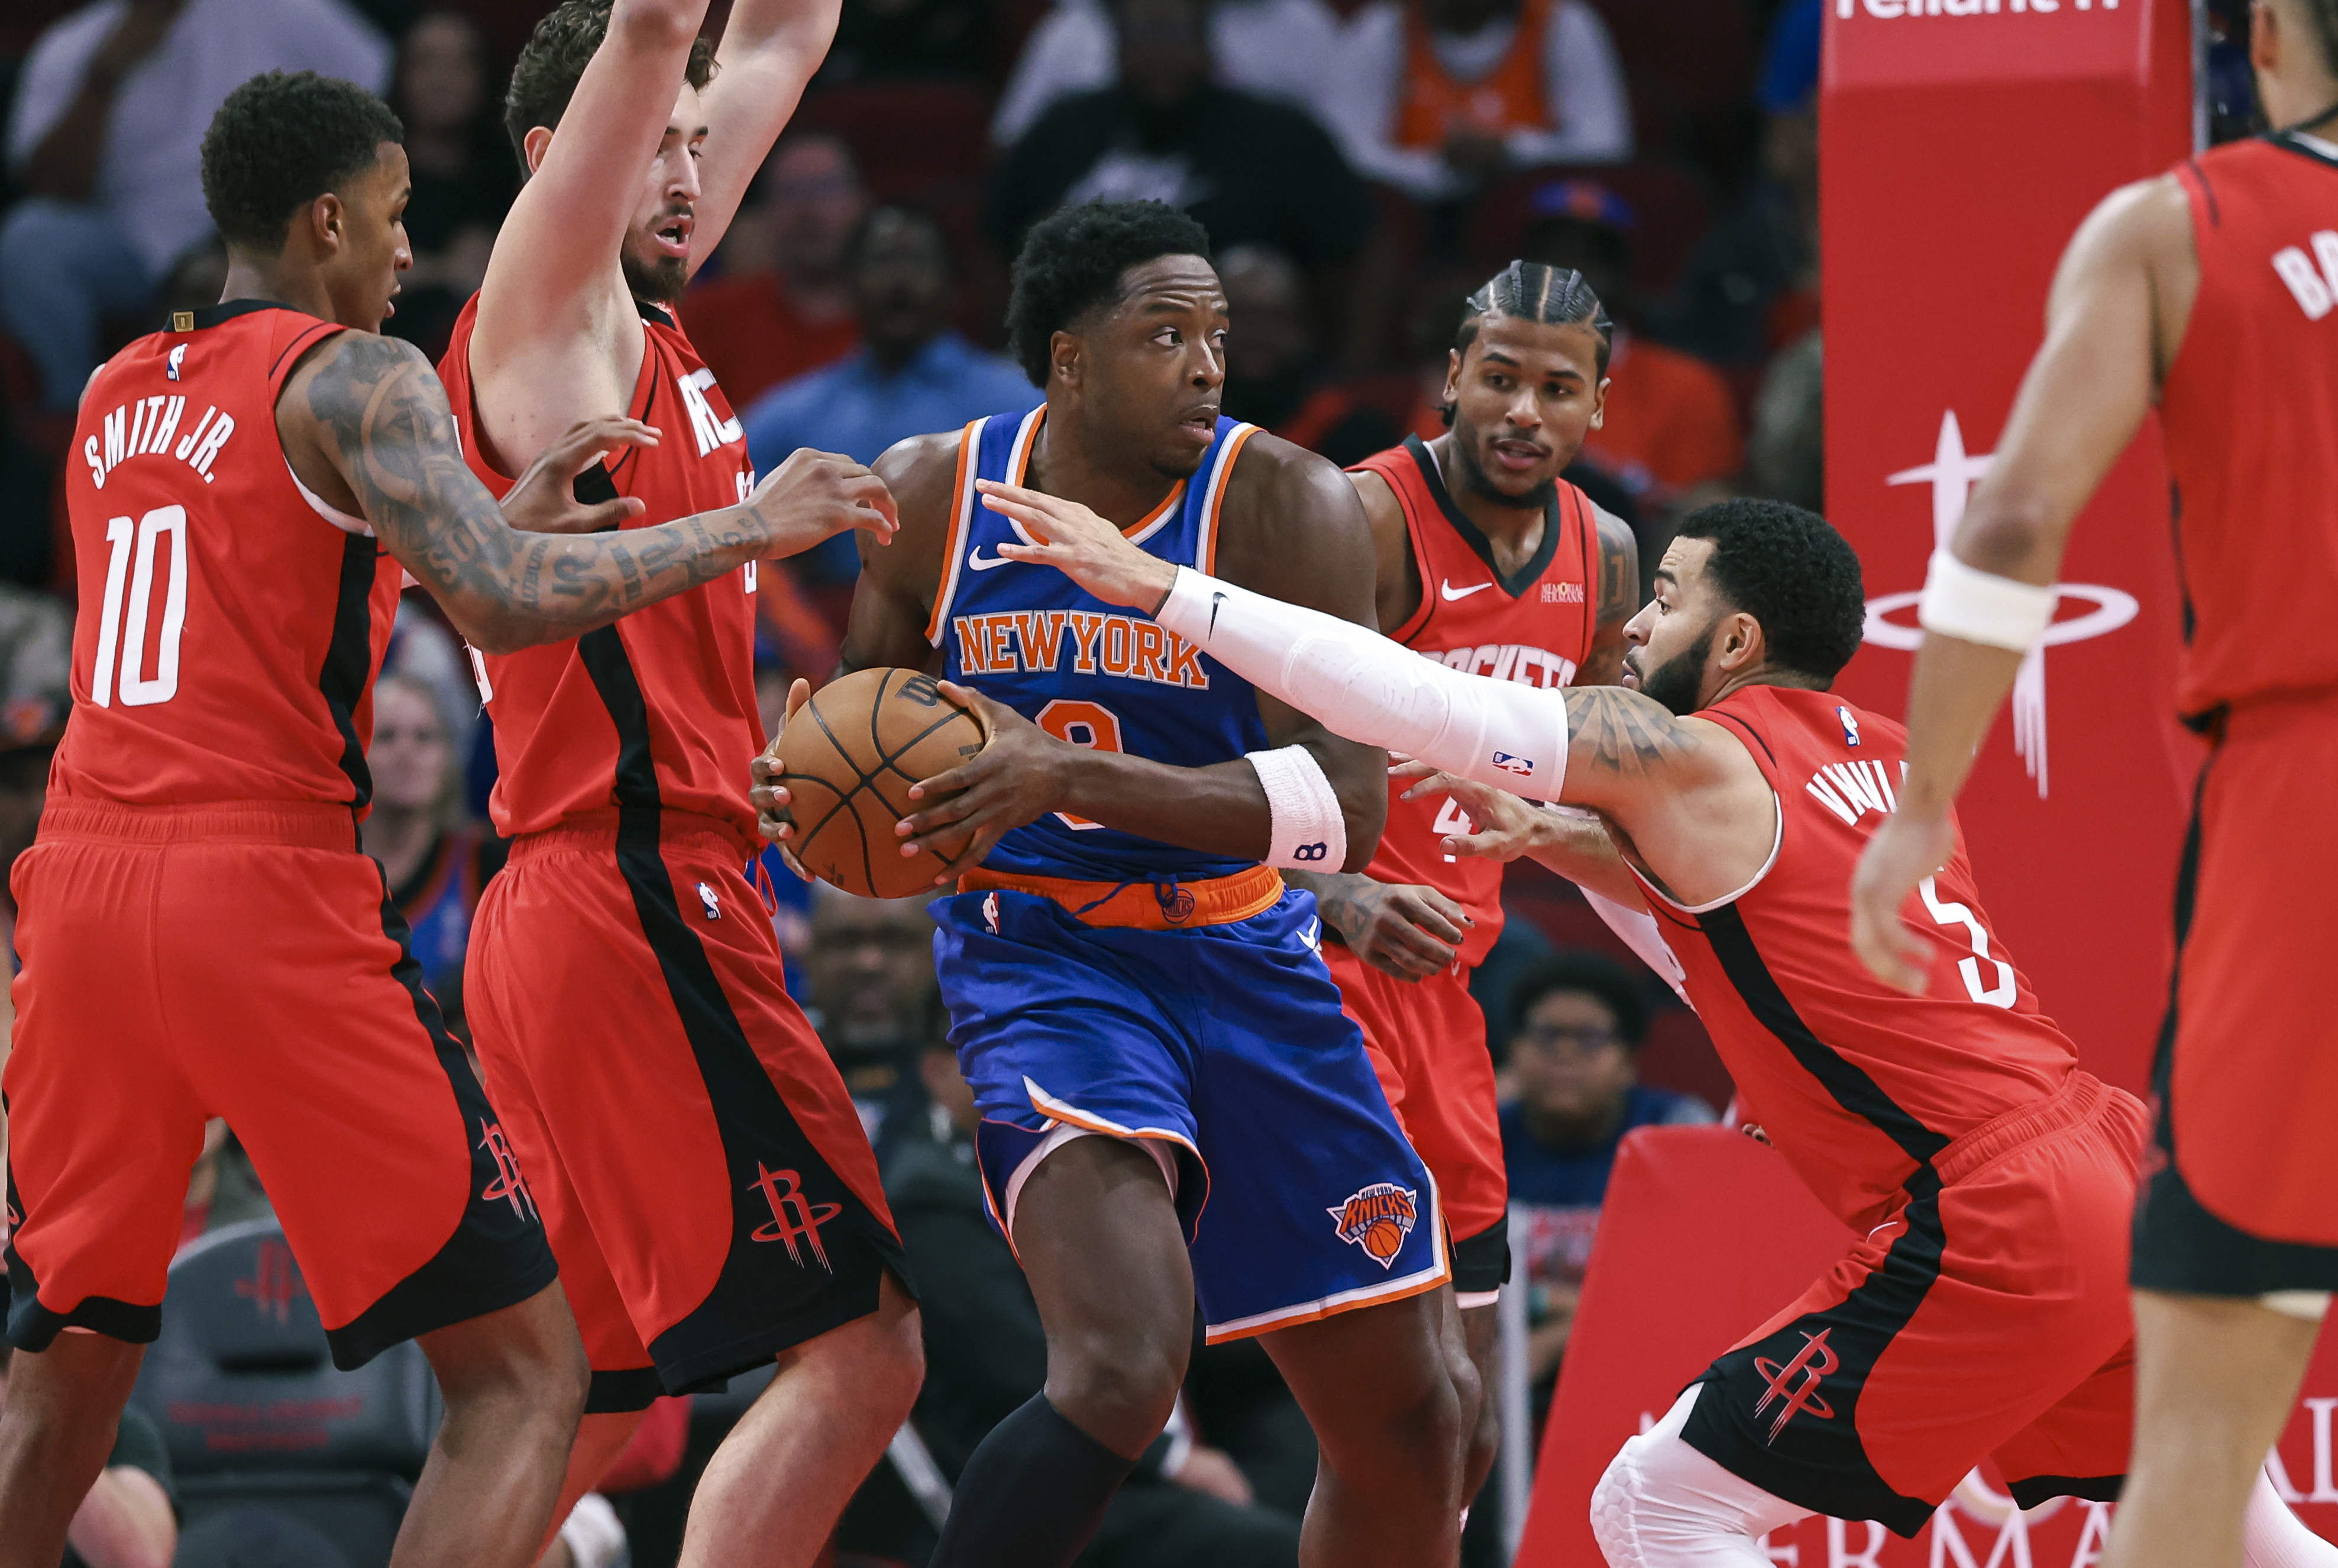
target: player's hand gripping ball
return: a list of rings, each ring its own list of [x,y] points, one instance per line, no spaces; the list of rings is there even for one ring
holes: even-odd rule
[[[772,750],[778,771],[759,766],[756,777],[786,789],[790,800],[772,814],[793,828],[785,843],[804,869],[836,887],[861,896],[889,898],[932,891],[943,862],[929,851],[903,857],[894,825],[917,808],[909,788],[972,760],[988,743],[987,730],[977,713],[945,698],[931,676],[904,669],[880,668],[857,671],[826,686],[790,716]]]

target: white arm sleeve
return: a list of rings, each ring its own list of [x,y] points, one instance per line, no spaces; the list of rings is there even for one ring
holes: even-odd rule
[[[1569,723],[1563,693],[1455,671],[1360,625],[1315,611],[1282,603],[1181,566],[1172,592],[1154,619],[1262,690],[1317,719],[1338,735],[1424,760],[1459,776],[1537,799],[1557,799],[1565,774]]]

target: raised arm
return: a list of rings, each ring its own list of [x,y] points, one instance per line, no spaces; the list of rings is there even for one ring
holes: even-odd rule
[[[1907,773],[1897,808],[1870,841],[1853,885],[1853,946],[1877,976],[1911,992],[1924,985],[1926,951],[1903,926],[1898,913],[1952,849],[1950,812],[2028,648],[2052,617],[2052,593],[2073,522],[2140,427],[2183,336],[2199,279],[2186,196],[2171,176],[2114,191],[2083,223],[2066,250],[2049,294],[2046,340],[2029,367],[1989,474],[1975,493],[1944,555],[1935,557],[1920,616],[1928,629],[1914,662],[1908,711]]]
[[[825,57],[837,29],[841,0],[740,0],[732,7],[717,52],[717,74],[702,96],[708,133],[700,165],[701,188],[688,266],[693,276],[719,243],[744,199],[745,192]]]
[[[295,474],[328,502],[364,516],[386,549],[438,599],[467,640],[486,652],[503,652],[570,637],[724,574],[751,560],[797,552],[856,525],[882,539],[894,531],[894,509],[880,480],[848,459],[800,451],[740,505],[689,516],[655,527],[579,535],[518,532],[465,462],[445,393],[418,348],[397,339],[349,331],[328,339],[289,378],[278,404],[278,428]]]

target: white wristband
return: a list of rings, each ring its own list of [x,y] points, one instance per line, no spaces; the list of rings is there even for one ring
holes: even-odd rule
[[[1919,605],[1919,622],[1926,631],[2025,654],[2038,644],[2052,620],[2058,593],[2053,586],[2039,586],[1977,570],[1941,547],[1931,555],[1926,583]]]
[[[1271,809],[1271,843],[1264,863],[1280,868],[1331,871],[1341,870],[1348,854],[1344,818],[1338,798],[1319,762],[1304,746],[1293,745],[1274,750],[1246,753],[1246,758],[1257,773]]]

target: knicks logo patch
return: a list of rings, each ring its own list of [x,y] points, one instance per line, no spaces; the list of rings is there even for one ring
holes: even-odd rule
[[[757,1161],[757,1179],[748,1185],[761,1191],[774,1218],[751,1233],[754,1242],[783,1242],[790,1260],[801,1268],[805,1266],[801,1240],[815,1261],[833,1275],[833,1268],[826,1255],[820,1233],[820,1227],[842,1213],[840,1202],[811,1202],[803,1195],[798,1172],[792,1170],[772,1171]]]
[[[1804,1332],[1805,1347],[1783,1367],[1765,1357],[1755,1357],[1753,1365],[1767,1388],[1753,1412],[1758,1417],[1775,1401],[1779,1411],[1772,1423],[1765,1442],[1773,1444],[1777,1436],[1794,1416],[1804,1411],[1820,1419],[1832,1419],[1835,1413],[1817,1391],[1822,1377],[1840,1368],[1840,1357],[1826,1343],[1831,1328],[1811,1335]]]
[[[1365,1187],[1326,1211],[1333,1218],[1341,1240],[1359,1246],[1385,1269],[1391,1268],[1419,1219],[1416,1191],[1380,1181]]]

